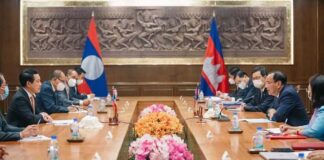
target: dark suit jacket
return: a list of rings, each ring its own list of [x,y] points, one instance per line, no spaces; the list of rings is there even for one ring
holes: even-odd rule
[[[47,114],[58,113],[67,113],[68,111],[67,107],[61,106],[63,105],[58,105],[58,99],[56,93],[54,92],[51,84],[50,81],[46,81],[42,84],[40,92],[37,96],[37,100],[39,104],[40,103],[45,112],[49,113]]]
[[[234,97],[237,101],[237,99],[242,99],[242,101],[246,103],[251,99],[250,96],[252,96],[254,93],[256,89],[253,84],[252,80],[250,79],[248,83],[246,88],[244,89],[237,88],[235,91],[229,94],[230,97]]]
[[[294,87],[287,85],[285,85],[280,92],[279,97],[275,99],[273,108],[276,109],[276,113],[273,116],[271,120],[279,122],[284,122],[287,118],[287,124],[291,125],[292,126],[300,126],[308,124],[309,121],[307,115],[304,105]]]
[[[42,115],[38,113],[42,111],[39,107],[39,104],[38,104],[35,99],[35,115],[33,112],[32,106],[30,102],[30,100],[27,93],[23,88],[19,88],[18,90],[13,97],[12,101],[8,109],[8,111],[7,120],[9,124],[19,127],[25,127],[32,124],[36,124],[41,118],[41,122],[45,122]]]
[[[242,97],[242,101],[245,103],[250,103],[250,101],[252,101],[254,96],[257,94],[259,89],[258,89],[254,87],[252,79],[250,79],[248,83],[248,85],[245,92],[246,92],[245,96]]]
[[[13,141],[21,139],[19,131],[20,133],[23,129],[24,128],[20,128],[12,126],[8,124],[7,123],[5,119],[2,114],[1,112],[0,115],[0,141]]]
[[[81,94],[78,92],[76,87],[70,87],[69,93],[71,98],[78,99],[82,100],[87,98],[87,95]]]
[[[244,108],[245,111],[256,112],[262,112],[266,113],[269,108],[273,106],[274,97],[268,94],[268,92],[266,88],[262,93],[260,89],[256,89],[258,90],[255,90],[254,95],[251,95],[251,101],[247,103],[245,107]]]
[[[56,91],[55,93],[57,97],[57,105],[67,107],[71,105],[80,105],[80,100],[70,97],[68,97],[68,93],[69,94],[66,90],[66,89],[63,91]]]

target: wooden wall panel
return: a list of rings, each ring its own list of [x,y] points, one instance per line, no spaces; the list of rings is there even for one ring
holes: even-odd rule
[[[324,2],[323,0],[319,0],[318,3],[318,17],[319,15],[318,22],[318,39],[319,37],[318,42],[319,53],[318,62],[319,72],[322,74],[324,74]]]
[[[108,76],[109,85],[115,85],[119,90],[119,95],[124,96],[131,96],[146,95],[156,96],[161,95],[166,96],[193,95],[195,84],[198,82],[202,66],[198,65],[134,65],[132,66],[106,66],[106,72]],[[287,74],[289,83],[297,85],[307,86],[307,81],[310,76],[318,72],[324,73],[324,46],[323,23],[324,13],[323,0],[294,0],[294,65],[271,65],[267,66],[268,70],[282,70]],[[18,85],[18,73],[26,67],[19,65],[20,56],[19,39],[19,0],[1,0],[0,3],[0,36],[0,72],[3,72],[12,90]],[[61,69],[65,71],[69,68],[72,68],[76,66],[33,66],[39,71],[43,80],[48,79],[49,73],[55,69]],[[249,74],[254,66],[249,65],[238,65]],[[302,94],[305,101],[306,99],[305,94]]]

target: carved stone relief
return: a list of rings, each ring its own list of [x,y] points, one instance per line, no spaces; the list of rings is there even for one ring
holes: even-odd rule
[[[81,57],[84,46],[91,14],[94,10],[96,22],[99,42],[104,57],[182,57],[186,56],[199,57],[203,55],[207,45],[207,39],[209,35],[209,27],[213,12],[215,12],[219,33],[223,48],[224,56],[260,56],[264,55],[279,56],[285,55],[286,17],[286,7],[167,7],[118,7],[112,8],[108,7],[88,8],[54,7],[56,8],[29,8],[28,13],[29,43],[28,47],[29,55],[35,57]]]

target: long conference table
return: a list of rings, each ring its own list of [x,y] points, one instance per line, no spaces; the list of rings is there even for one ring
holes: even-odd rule
[[[206,120],[206,123],[197,123],[198,119],[193,117],[193,113],[188,110],[188,106],[193,106],[194,102],[192,97],[185,97],[181,100],[177,97],[121,97],[117,103],[119,111],[119,119],[121,123],[117,126],[109,126],[107,122],[107,114],[99,114],[95,113],[99,120],[104,123],[104,127],[100,129],[80,129],[80,134],[86,138],[83,143],[70,143],[66,141],[70,136],[70,126],[55,126],[52,124],[39,124],[40,134],[49,137],[54,134],[58,137],[59,151],[59,156],[60,160],[91,160],[97,152],[102,160],[128,159],[128,146],[134,138],[131,137],[134,133],[133,128],[140,111],[147,106],[154,103],[163,103],[175,109],[178,117],[184,126],[185,138],[188,145],[193,154],[195,159],[220,160],[225,150],[227,151],[232,160],[254,160],[263,159],[257,154],[251,154],[247,152],[252,146],[252,138],[255,133],[258,126],[265,128],[274,128],[279,127],[280,123],[273,123],[251,124],[244,122],[240,122],[240,126],[243,131],[243,134],[230,134],[226,131],[231,128],[231,122],[220,122],[213,120]],[[9,154],[5,159],[16,160],[42,160],[47,159],[48,151],[49,141],[23,142],[1,142],[0,144],[6,146],[6,150]],[[315,139],[293,140],[273,140],[265,139],[265,148],[270,149],[274,147],[290,147],[292,143],[308,141],[319,141]],[[62,120],[75,118],[82,119],[87,113],[60,113],[50,115],[56,120]],[[239,118],[265,118],[264,113],[248,112],[238,112]],[[93,100],[92,104],[96,110],[99,102]],[[109,130],[114,136],[110,139],[106,137]],[[214,137],[208,139],[206,135],[210,131]],[[231,111],[223,111],[231,118],[232,116]],[[129,104],[125,111],[121,108]]]

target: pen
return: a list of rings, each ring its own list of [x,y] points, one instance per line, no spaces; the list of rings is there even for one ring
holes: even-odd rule
[[[41,117],[37,123],[37,125],[39,125],[41,121]]]
[[[286,118],[285,121],[285,126],[287,124],[288,120],[288,118]]]

